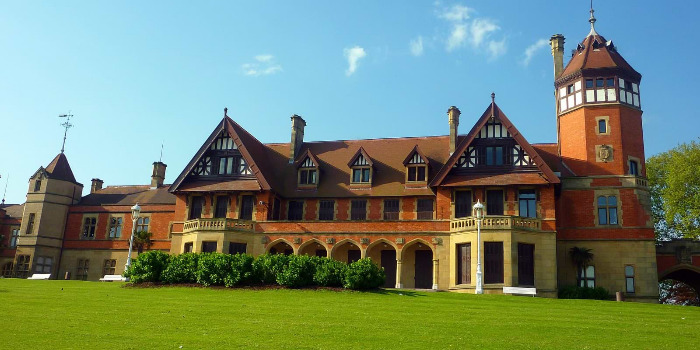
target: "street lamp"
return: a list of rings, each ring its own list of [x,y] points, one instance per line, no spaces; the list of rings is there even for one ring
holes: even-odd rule
[[[475,294],[483,294],[482,272],[481,267],[481,243],[480,232],[481,222],[483,219],[484,206],[478,199],[477,202],[473,207],[473,217],[475,217],[477,222],[477,260],[476,281],[476,285]]]
[[[131,253],[132,255],[134,237],[136,230],[137,221],[139,217],[141,209],[137,202],[131,209],[132,213],[132,231],[129,244],[129,248],[127,260],[125,267],[125,271],[127,271],[131,264]]]

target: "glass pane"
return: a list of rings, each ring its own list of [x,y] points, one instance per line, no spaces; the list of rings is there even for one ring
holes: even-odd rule
[[[599,208],[598,211],[599,224],[601,225],[605,225],[608,223],[607,220],[607,210],[603,208]]]
[[[362,169],[362,182],[369,182],[370,180],[370,170],[368,169]]]
[[[353,177],[352,181],[355,182],[360,182],[361,178],[361,170],[359,169],[353,169]]]
[[[590,265],[586,267],[586,277],[590,279],[595,277],[595,270],[594,266]]]
[[[615,206],[617,205],[616,196],[609,196],[608,199],[608,205],[611,206]]]
[[[606,125],[606,121],[604,120],[599,120],[598,124],[599,128],[599,133],[606,133],[607,131]]]
[[[613,87],[614,85],[614,79],[612,78],[608,78],[606,81],[606,86],[609,87]]]
[[[593,80],[591,79],[586,79],[586,88],[593,88]]]
[[[529,200],[528,203],[528,217],[536,218],[536,201],[534,200]]]
[[[598,199],[598,206],[606,206],[607,204],[606,197],[602,196],[599,196]]]
[[[416,174],[417,168],[415,167],[409,167],[408,170],[408,180],[411,181],[416,181]]]
[[[312,184],[316,184],[316,171],[314,170],[310,170],[309,173],[309,183]]]
[[[587,280],[586,283],[587,283],[587,287],[592,288],[596,287],[595,286],[594,280]]]
[[[617,208],[609,208],[609,222],[611,225],[615,225],[618,224],[617,215]]]
[[[229,157],[228,159],[227,157],[227,163],[226,174],[233,174],[234,159],[233,157]]]
[[[630,293],[634,293],[634,279],[632,278],[626,278],[626,292]]]
[[[635,267],[627,265],[629,266],[625,266],[625,273],[626,277],[633,277],[634,275],[634,268]]]
[[[596,79],[596,87],[603,87],[604,85],[604,79],[600,78],[598,79]]]
[[[226,165],[226,158],[222,158],[220,159],[219,170],[219,174],[223,174],[225,173]]]
[[[426,179],[426,177],[425,172],[426,168],[422,166],[417,168],[418,172],[417,177],[417,181],[425,181]]]

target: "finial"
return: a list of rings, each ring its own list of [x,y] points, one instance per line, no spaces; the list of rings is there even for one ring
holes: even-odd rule
[[[61,153],[64,153],[65,145],[67,134],[68,129],[72,127],[73,126],[70,122],[70,118],[74,116],[69,112],[70,113],[66,114],[59,115],[60,118],[67,118],[65,123],[59,124],[65,128],[63,142],[61,150]]]
[[[491,94],[492,103],[495,103],[495,94],[493,91]]]
[[[227,113],[228,109],[226,106],[224,109],[224,117],[228,117]]]
[[[598,35],[594,27],[596,20],[596,19],[594,16],[594,12],[595,12],[593,8],[593,0],[591,0],[590,7],[590,16],[589,21],[591,25],[591,30],[589,34],[589,36],[594,35]]]

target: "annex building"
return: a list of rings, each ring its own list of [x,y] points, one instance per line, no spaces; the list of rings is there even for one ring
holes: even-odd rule
[[[475,292],[477,245],[481,244],[485,293],[502,293],[504,286],[534,286],[539,296],[556,297],[558,288],[571,285],[601,286],[609,290],[625,292],[628,300],[658,301],[658,284],[654,236],[646,177],[639,83],[642,77],[621,55],[614,44],[595,31],[592,11],[590,32],[576,46],[568,63],[564,66],[564,36],[551,37],[555,76],[554,85],[557,110],[552,122],[557,124],[556,143],[530,144],[492,97],[484,102],[484,113],[459,134],[460,110],[452,105],[447,111],[446,136],[316,142],[304,140],[305,119],[292,115],[290,143],[263,144],[226,114],[171,185],[164,185],[166,165],[156,161],[149,185],[103,186],[103,180],[93,178],[87,196],[82,185],[76,181],[64,152],[30,176],[26,204],[0,206],[0,268],[3,276],[25,277],[33,273],[50,273],[53,278],[97,280],[104,275],[123,273],[132,225],[130,207],[137,203],[142,207],[136,230],[152,232],[152,244],[145,248],[173,253],[196,252],[305,254],[330,257],[348,263],[367,256],[386,270],[386,287],[417,288]],[[593,256],[579,272],[569,253],[572,247],[589,249]],[[477,200],[485,205],[485,217],[481,225],[481,242],[477,242],[477,222],[471,211]]]

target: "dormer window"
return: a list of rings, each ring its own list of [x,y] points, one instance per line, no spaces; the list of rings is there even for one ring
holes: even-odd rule
[[[416,146],[406,159],[404,160],[404,164],[406,167],[406,183],[422,183],[427,182],[427,175],[428,171],[427,162],[427,158],[421,154],[417,146]]]
[[[317,185],[318,181],[318,176],[317,178],[318,171],[317,166],[311,158],[307,156],[300,166],[298,172],[298,184],[301,186],[313,186]]]
[[[372,179],[372,161],[366,153],[363,148],[360,148],[348,165],[351,169],[351,178],[350,180],[351,184],[370,184]]]
[[[583,103],[582,88],[582,83],[580,80],[574,82],[570,84],[559,88],[559,111],[562,112],[566,110],[571,109],[582,104]]]

